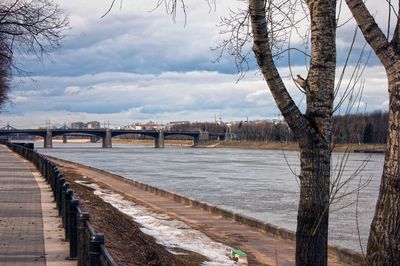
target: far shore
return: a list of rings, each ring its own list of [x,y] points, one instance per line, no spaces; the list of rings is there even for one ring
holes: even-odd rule
[[[296,151],[299,149],[297,142],[247,142],[237,142],[233,141],[227,142],[221,141],[219,142],[215,141],[211,141],[199,147],[214,148],[233,148],[254,149],[277,150],[292,150]],[[385,152],[386,144],[335,144],[332,151],[339,152],[352,152],[356,151],[363,152]]]
[[[276,150],[298,150],[298,144],[295,142],[266,142],[244,141],[208,141],[204,144],[196,146],[202,148],[228,148],[251,149]],[[352,144],[336,144],[333,149],[333,151],[338,152],[352,152],[356,151],[367,152],[385,152],[386,144],[358,144],[354,143]],[[126,144],[135,144],[150,145],[154,145],[154,141],[152,140],[119,139],[113,139],[113,143]],[[193,140],[165,140],[165,146],[176,146],[189,147],[193,145]]]
[[[298,151],[298,144],[295,142],[267,142],[245,141],[208,141],[204,144],[196,146],[199,148],[227,148],[250,149],[273,150],[289,150]],[[386,146],[385,144],[361,144],[353,143],[351,144],[336,144],[332,150],[336,152],[361,152],[384,153]],[[150,139],[127,139],[115,138],[111,141],[115,144],[136,144],[154,146],[154,140]],[[171,140],[165,139],[165,146],[182,147],[190,147],[194,144],[192,140]],[[89,143],[90,139],[68,139],[68,143]],[[63,141],[55,138],[52,142],[59,143]],[[42,138],[37,140],[37,142],[43,142]]]

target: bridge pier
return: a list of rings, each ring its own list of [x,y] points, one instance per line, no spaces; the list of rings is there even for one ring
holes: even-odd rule
[[[165,138],[164,131],[162,130],[158,132],[158,135],[156,135],[155,140],[155,148],[164,148],[164,142]]]
[[[67,136],[65,135],[63,135],[63,143],[67,143]]]
[[[50,129],[47,129],[46,132],[46,134],[44,138],[44,148],[51,148],[53,147],[52,142],[52,133]]]
[[[201,131],[200,130],[199,135],[195,136],[193,140],[193,147],[195,147],[199,145],[205,144],[208,139],[209,141],[209,134],[210,133]]]
[[[104,137],[103,136],[102,148],[112,148],[112,140],[111,131],[110,129],[106,129]]]

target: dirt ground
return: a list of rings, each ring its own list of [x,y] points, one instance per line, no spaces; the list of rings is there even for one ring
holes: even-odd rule
[[[156,243],[154,238],[141,232],[138,224],[134,222],[131,218],[119,211],[92,193],[92,189],[74,182],[77,180],[88,182],[94,182],[89,178],[83,178],[80,174],[65,167],[61,167],[61,172],[63,173],[78,197],[80,198],[80,206],[82,210],[90,212],[90,220],[94,227],[95,231],[104,233],[107,248],[118,265],[190,265],[200,265],[205,259],[202,255],[184,250],[174,250],[178,252],[183,252],[188,255],[174,255],[166,250],[164,247]]]

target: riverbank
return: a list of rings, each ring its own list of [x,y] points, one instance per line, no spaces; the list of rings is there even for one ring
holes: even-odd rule
[[[244,141],[243,142],[237,141],[208,141],[204,144],[196,146],[202,148],[227,148],[250,149],[273,150],[290,150],[294,151],[298,150],[298,144],[294,142],[290,142],[286,143],[282,142],[266,142]],[[333,148],[333,152],[365,152],[382,153],[385,151],[386,145],[384,144],[336,144]],[[150,140],[123,139],[115,138],[112,143],[125,144],[134,144],[149,145],[154,146],[154,141],[149,139]],[[193,145],[193,140],[165,140],[165,146],[185,147],[189,147]]]
[[[294,244],[291,233],[286,230],[267,225],[266,228],[276,228],[279,233],[279,236],[271,232],[265,231],[259,227],[249,226],[249,221],[255,225],[259,223],[249,218],[228,212],[206,204],[200,203],[194,200],[171,193],[115,175],[103,171],[78,164],[60,160],[54,160],[70,173],[72,171],[82,176],[80,179],[87,183],[95,183],[98,187],[107,188],[107,196],[111,193],[118,193],[124,197],[120,201],[128,200],[135,204],[139,204],[146,207],[159,214],[168,216],[167,220],[178,220],[185,223],[188,226],[205,234],[213,240],[235,248],[241,249],[249,254],[249,265],[275,265],[277,259],[280,265],[294,265]],[[331,265],[347,265],[343,262],[338,260],[337,256],[339,256],[338,249],[333,249],[331,254],[337,254],[330,258]],[[95,193],[92,188],[83,193]],[[118,223],[119,219],[114,218],[113,223]],[[99,230],[107,232],[107,229],[100,228]],[[106,224],[102,226],[117,226],[112,224],[110,225]]]
[[[100,184],[92,178],[84,175],[65,165],[60,165],[60,170],[65,176],[66,180],[70,183],[70,187],[74,189],[75,193],[79,198],[81,203],[80,207],[82,210],[90,213],[90,219],[93,226],[96,231],[101,231],[105,236],[107,248],[118,265],[177,265],[182,266],[186,265],[191,266],[199,265],[206,260],[202,255],[185,250],[175,250],[187,254],[184,256],[179,256],[171,253],[164,247],[158,244],[154,238],[141,232],[141,225],[135,222],[128,216],[104,201],[96,194],[94,189],[84,184]],[[106,189],[111,189],[106,185],[101,183],[101,188]]]
[[[298,144],[294,142],[283,143],[279,142],[252,142],[222,141],[210,141],[205,144],[198,147],[213,148],[230,148],[253,149],[278,150],[290,150],[294,151],[298,150]],[[335,144],[333,148],[333,152],[366,152],[383,153],[385,149],[386,145],[384,144],[356,144]]]
[[[249,149],[272,150],[285,150],[298,151],[298,144],[295,142],[267,142],[245,141],[216,141],[208,141],[204,144],[196,146],[199,148],[226,148]],[[373,153],[385,153],[386,144],[359,144],[353,143],[351,144],[335,144],[333,148],[333,152],[350,152]],[[113,138],[112,142],[115,144],[128,144],[139,145],[154,146],[154,139],[133,139]],[[165,146],[176,147],[189,147],[193,146],[193,140],[173,140],[165,139]],[[68,143],[90,143],[90,139],[68,139]],[[54,139],[53,143],[62,143],[62,139]],[[43,142],[42,138],[35,141],[38,142]]]

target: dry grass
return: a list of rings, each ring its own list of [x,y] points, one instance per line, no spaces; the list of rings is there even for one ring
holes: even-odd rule
[[[209,141],[206,145],[202,145],[201,147],[210,148],[232,148],[255,149],[278,150],[298,150],[298,144],[294,142],[283,143],[279,142],[252,142],[222,141]],[[348,151],[353,152],[354,150],[377,151],[384,151],[386,146],[385,144],[338,144],[334,146],[334,152],[343,152]]]

